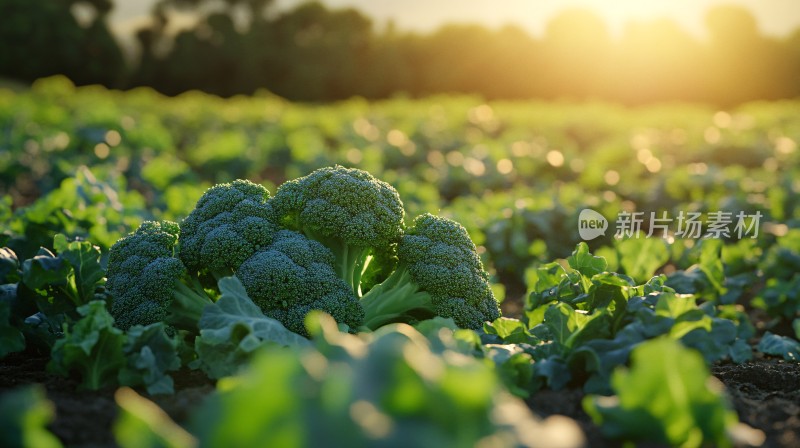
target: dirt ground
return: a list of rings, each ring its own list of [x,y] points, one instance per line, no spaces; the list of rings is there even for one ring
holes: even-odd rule
[[[757,360],[743,365],[725,364],[713,367],[712,373],[723,382],[741,421],[764,431],[767,437],[765,447],[800,448],[800,365],[771,360]],[[93,392],[75,390],[78,382],[46,373],[45,368],[48,359],[44,357],[32,357],[23,353],[10,355],[0,362],[0,393],[25,384],[40,383],[46,387],[48,398],[56,405],[56,419],[50,428],[67,446],[84,447],[115,447],[111,428],[117,414],[112,389]],[[526,402],[533,411],[543,417],[556,414],[565,415],[576,419],[586,434],[589,447],[596,448],[622,446],[617,442],[606,440],[581,408],[582,391],[574,389],[559,391],[542,390]],[[180,371],[175,375],[176,391],[175,395],[150,397],[179,423],[186,422],[190,410],[195,408],[214,387],[200,372]]]

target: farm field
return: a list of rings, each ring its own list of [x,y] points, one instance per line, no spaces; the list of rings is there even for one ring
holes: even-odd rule
[[[292,103],[264,93],[223,99],[195,91],[170,98],[145,88],[124,92],[72,85],[65,77],[40,79],[29,89],[0,88],[0,445],[7,446],[433,446],[705,446],[800,446],[800,101],[749,102],[731,109],[677,103],[632,107],[600,102],[485,101],[477,96],[440,95],[423,99],[351,100],[330,104]],[[370,233],[362,226],[395,219],[382,237],[341,248],[342,239]],[[387,301],[399,275],[420,306]],[[173,301],[173,287],[184,298],[160,309],[130,306],[130,297]],[[160,278],[147,269],[163,258],[179,263],[182,270]],[[224,226],[207,244],[190,242],[193,233]],[[291,301],[316,295],[325,297],[297,312]],[[162,249],[131,249],[138,235]],[[208,207],[209,191],[231,196]],[[313,173],[344,184],[312,184]],[[340,229],[342,234],[322,235],[318,226]],[[347,176],[359,176],[359,188],[349,187]],[[341,218],[339,208],[363,211]],[[310,207],[320,198],[338,205]]]

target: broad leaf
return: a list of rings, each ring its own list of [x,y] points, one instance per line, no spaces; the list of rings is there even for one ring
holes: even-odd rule
[[[737,422],[737,417],[725,399],[719,387],[708,387],[709,382],[713,381],[702,357],[695,351],[683,348],[678,342],[667,339],[657,339],[640,344],[632,353],[632,367],[628,369],[620,368],[612,374],[612,384],[617,396],[614,400],[607,397],[587,396],[584,400],[584,409],[600,427],[605,436],[610,438],[637,441],[647,440],[667,444],[671,446],[698,447],[708,444],[720,446],[731,446],[727,433]]]
[[[60,234],[55,237],[54,246],[58,253],[60,258],[67,261],[71,266],[73,270],[74,278],[75,299],[77,305],[81,305],[90,301],[94,298],[94,292],[97,284],[103,280],[105,273],[100,264],[100,249],[89,242],[83,241],[79,241],[67,242],[65,237]]]
[[[588,245],[584,242],[580,242],[572,253],[567,259],[567,261],[571,267],[587,277],[591,277],[607,270],[608,264],[604,258],[602,257],[593,256],[589,251]]]
[[[771,355],[779,356],[788,361],[800,362],[800,342],[794,339],[784,336],[776,335],[770,332],[766,332],[762,338],[757,348],[760,352]]]
[[[143,327],[138,325],[129,328],[123,350],[128,362],[119,372],[119,385],[135,386],[144,385],[149,394],[173,394],[173,381],[167,372],[179,369],[181,365],[177,350],[178,342],[166,334],[166,326],[160,322]]]
[[[268,344],[276,344],[288,346],[305,346],[310,344],[307,339],[287,329],[278,321],[268,317],[254,304],[237,278],[233,277],[225,277],[218,282],[222,294],[216,303],[206,306],[199,321],[200,335],[195,341],[195,347],[199,357],[197,365],[213,378],[218,378],[235,373],[251,356],[256,350]]]
[[[71,372],[78,372],[82,380],[81,387],[92,390],[97,390],[103,387],[116,385],[118,372],[126,363],[122,350],[126,338],[122,331],[113,326],[113,319],[106,309],[106,304],[102,301],[93,301],[78,308],[78,313],[83,317],[70,328],[65,325],[64,330],[64,337],[56,341],[53,347],[48,369],[52,372],[66,376]]]
[[[633,278],[638,282],[646,282],[653,276],[657,269],[664,265],[669,259],[669,251],[664,241],[659,238],[633,238],[617,241],[616,246],[619,256],[620,265],[626,274]]]

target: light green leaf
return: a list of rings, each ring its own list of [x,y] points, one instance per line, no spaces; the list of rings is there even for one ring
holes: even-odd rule
[[[608,264],[603,257],[593,256],[589,251],[588,245],[584,242],[580,242],[567,260],[570,266],[571,267],[587,277],[591,277],[607,270]]]
[[[680,343],[669,339],[660,338],[643,343],[632,351],[632,365],[631,369],[619,368],[612,374],[612,385],[616,394],[615,398],[593,396],[586,396],[583,403],[586,411],[600,427],[606,437],[634,441],[650,441],[689,448],[695,448],[710,444],[722,447],[732,446],[727,432],[737,424],[737,417],[724,397],[719,385],[708,386],[714,382],[702,357],[694,350],[683,348]]]
[[[665,264],[669,259],[669,251],[664,241],[659,238],[632,238],[616,241],[616,248],[619,254],[619,262],[621,267],[625,273],[640,283],[646,282],[655,274],[656,270]]]

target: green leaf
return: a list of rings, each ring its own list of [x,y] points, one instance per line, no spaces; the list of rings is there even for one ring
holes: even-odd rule
[[[780,356],[785,360],[788,361],[800,362],[800,342],[789,337],[777,335],[767,331],[762,338],[757,348],[760,352],[771,355]]]
[[[19,276],[20,266],[19,259],[14,251],[6,247],[2,247],[0,250],[0,284],[11,283],[17,283],[20,279],[20,274]]]
[[[737,423],[737,416],[726,401],[719,385],[708,385],[714,382],[702,357],[696,351],[684,348],[677,341],[661,338],[643,343],[633,350],[631,369],[619,368],[612,374],[612,384],[617,396],[613,398],[593,396],[584,397],[583,407],[596,423],[601,425],[601,430],[606,437],[637,442],[648,441],[683,447],[699,447],[709,444],[720,446],[732,446],[727,432]]]
[[[81,387],[92,390],[96,390],[108,386],[116,385],[118,372],[126,363],[122,348],[126,338],[122,331],[113,326],[113,319],[106,309],[104,301],[93,301],[78,308],[78,313],[83,317],[70,328],[65,325],[63,338],[57,340],[52,349],[51,360],[48,364],[48,370],[54,373],[66,376],[72,371],[78,372],[82,380]]]
[[[546,379],[547,386],[554,390],[561,390],[571,381],[572,375],[566,361],[560,356],[552,356],[538,360],[533,364],[534,375]]]
[[[182,365],[177,351],[178,341],[166,335],[166,328],[163,323],[160,322],[146,326],[137,325],[130,328],[127,333],[127,338],[123,347],[123,352],[127,359],[127,365],[119,371],[119,385],[133,386],[144,385],[149,394],[170,394],[174,392],[173,381],[167,372],[177,370]]]
[[[554,341],[563,346],[569,337],[578,327],[578,319],[584,318],[583,314],[579,317],[573,308],[563,303],[556,303],[548,308],[545,312],[544,324],[550,329]]]
[[[508,344],[524,343],[535,344],[539,342],[538,338],[533,337],[528,331],[525,323],[519,320],[505,317],[501,317],[490,323],[485,323],[483,329],[485,333],[498,336],[504,342]]]
[[[26,285],[32,289],[40,289],[49,284],[65,284],[71,272],[71,266],[64,260],[56,256],[46,248],[41,248],[36,256],[23,262],[23,273],[22,280]]]
[[[547,428],[535,419],[522,401],[510,395],[500,382],[493,362],[449,350],[442,353],[432,351],[426,338],[407,324],[392,324],[358,336],[340,332],[330,316],[314,313],[309,317],[318,321],[309,329],[321,350],[307,347],[289,350],[274,346],[261,350],[242,374],[219,380],[217,391],[191,420],[190,427],[205,446],[342,446],[358,448],[370,446],[457,446],[472,447],[488,440],[500,440],[506,446],[526,446],[520,436],[535,432],[542,446],[556,446]],[[525,357],[515,349],[499,349],[493,355],[510,369],[505,372],[515,381],[522,379]],[[571,439],[578,433],[573,423],[559,427],[556,437]]]
[[[580,242],[567,260],[569,266],[578,271],[585,276],[590,277],[603,272],[607,270],[608,264],[604,258],[602,257],[593,256],[589,251],[588,245],[584,242]]]
[[[54,243],[59,254],[59,258],[63,259],[69,263],[73,269],[75,286],[77,297],[77,305],[81,305],[93,299],[95,290],[98,284],[103,280],[105,273],[100,263],[100,259],[101,253],[99,248],[86,241],[74,241],[68,243],[65,241],[61,243]]]
[[[0,446],[13,447],[57,448],[62,446],[61,442],[46,427],[55,419],[55,406],[45,398],[45,388],[39,384],[35,384],[4,392],[0,396]]]
[[[735,350],[735,355],[738,359],[747,358],[748,356],[740,346],[736,346],[737,341],[737,331],[736,324],[730,320],[703,316],[709,323],[709,327],[698,327],[686,332],[681,338],[681,342],[688,347],[697,349],[709,363],[720,360],[730,355],[732,350]],[[672,337],[678,337],[677,335],[671,334]]]
[[[525,305],[526,310],[532,310],[551,301],[558,299],[559,291],[562,282],[567,277],[567,273],[561,265],[555,262],[551,262],[537,268],[532,278],[534,282],[532,290],[527,299]]]
[[[618,240],[615,245],[619,255],[620,266],[624,271],[628,275],[638,282],[642,283],[647,281],[653,276],[657,269],[664,265],[669,259],[669,251],[664,241],[659,238],[630,238],[623,240]]]
[[[240,281],[235,277],[227,277],[220,280],[218,284],[222,294],[217,302],[206,306],[199,322],[200,335],[195,341],[195,347],[199,357],[197,365],[213,378],[218,378],[235,373],[252,355],[258,349],[269,344],[275,344],[287,346],[307,346],[311,343],[303,337],[287,329],[277,320],[267,317],[250,299]]]
[[[627,308],[627,304],[631,293],[634,289],[630,281],[623,276],[613,273],[601,273],[591,278],[592,285],[589,291],[589,297],[587,301],[590,312],[599,309],[607,309],[612,313],[614,322],[614,331],[622,324]]]
[[[530,355],[526,353],[517,345],[512,344],[504,345],[489,344],[485,348],[485,356],[494,362],[497,374],[511,393],[519,397],[526,398],[529,396],[533,385],[534,376],[533,361]]]
[[[610,328],[611,322],[611,317],[609,312],[604,310],[588,315],[583,315],[576,312],[576,318],[577,328],[564,343],[565,347],[570,350],[574,349],[580,346],[585,342],[596,339],[605,339],[611,336],[611,332]]]
[[[700,259],[697,266],[705,275],[707,280],[718,295],[723,295],[727,290],[724,285],[725,280],[724,267],[722,261],[722,255],[723,241],[719,239],[706,239],[701,242],[700,253]]]
[[[170,418],[165,412],[152,402],[142,397],[130,388],[120,388],[115,394],[115,399],[120,411],[118,416],[113,426],[113,431],[117,444],[123,448],[188,448],[198,446],[198,441]]]
[[[691,295],[680,295],[672,293],[664,293],[659,296],[655,308],[656,314],[669,317],[676,319],[688,312],[698,310],[695,297]]]
[[[10,353],[21,351],[25,349],[25,340],[23,335],[19,329],[11,324],[11,302],[7,300],[0,300],[0,360]]]

